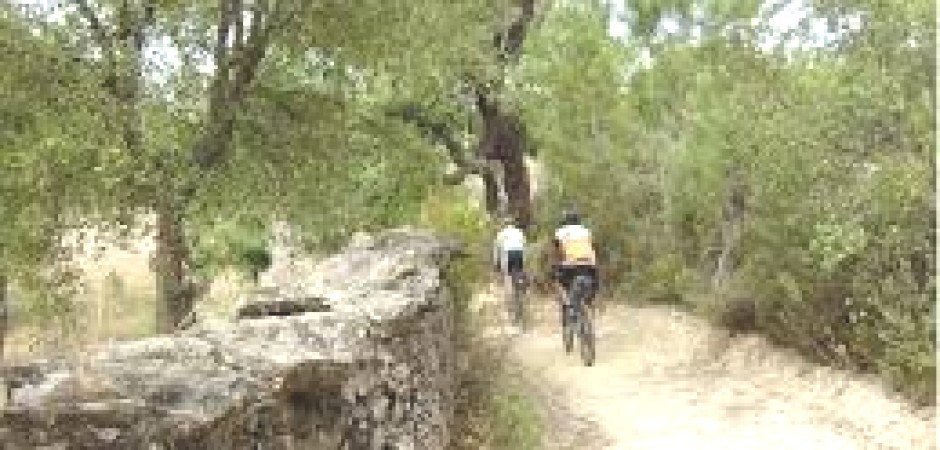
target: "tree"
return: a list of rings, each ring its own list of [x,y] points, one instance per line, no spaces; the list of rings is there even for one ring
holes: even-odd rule
[[[186,223],[208,188],[217,181],[241,182],[233,177],[243,173],[230,167],[238,148],[242,112],[251,102],[258,79],[272,62],[270,56],[301,62],[311,60],[340,69],[331,75],[341,80],[348,71],[358,71],[364,80],[378,72],[397,72],[411,78],[415,66],[435,73],[446,48],[424,45],[434,41],[461,46],[460,39],[440,39],[453,33],[441,26],[470,17],[489,5],[470,3],[445,7],[430,2],[410,4],[406,7],[378,2],[354,7],[335,1],[314,5],[305,2],[262,0],[254,1],[224,0],[183,5],[160,4],[141,0],[137,2],[104,3],[80,2],[78,10],[106,70],[105,83],[121,117],[125,145],[139,165],[129,172],[128,189],[136,194],[128,204],[157,212],[157,269],[161,296],[158,322],[164,332],[172,329],[191,309],[198,283],[190,279],[191,266]],[[170,79],[177,85],[166,95],[191,95],[205,103],[187,106],[180,98],[171,98],[174,107],[167,112],[167,102],[151,93],[143,70],[146,60],[142,55],[148,44],[159,38],[170,38],[184,63],[180,74]],[[204,63],[210,66],[208,78],[189,66],[205,54]],[[400,48],[428,47],[409,58],[401,58]],[[166,128],[142,127],[142,122],[163,124]],[[175,134],[183,139],[169,140],[167,134]],[[407,33],[418,27],[427,33]],[[354,85],[362,80],[343,80]],[[340,109],[349,99],[340,99]],[[343,16],[344,24],[333,20]],[[294,66],[306,71],[303,64]]]
[[[0,105],[0,216],[5,219],[0,230],[0,302],[4,317],[0,326],[0,341],[5,334],[9,323],[11,287],[33,287],[37,303],[35,309],[61,311],[63,307],[61,286],[70,270],[58,261],[67,256],[62,240],[63,234],[70,228],[79,226],[83,219],[72,214],[74,206],[93,212],[100,209],[107,192],[112,192],[114,176],[112,144],[102,118],[105,113],[92,94],[95,89],[94,67],[58,44],[68,36],[12,5],[2,5],[0,9],[0,62],[17,69],[0,72],[0,90],[6,94]]]
[[[124,145],[136,165],[129,170],[128,189],[136,193],[133,206],[155,210],[157,219],[157,268],[159,296],[157,314],[158,327],[164,332],[171,331],[191,309],[196,291],[188,278],[183,215],[199,187],[196,177],[181,180],[160,155],[148,154],[147,144],[143,127],[145,50],[147,37],[158,21],[158,4],[147,0],[94,5],[89,0],[78,1],[77,7],[100,53],[105,71],[103,84],[116,104],[116,116],[120,120]],[[247,4],[237,0],[220,0],[211,59],[216,71],[209,84],[207,106],[199,135],[194,139],[191,161],[197,173],[209,173],[224,162],[231,146],[236,116],[273,35],[279,32],[295,12],[291,3],[263,1]],[[135,175],[140,172],[154,174],[143,182]],[[205,13],[205,5],[198,4],[189,11]]]
[[[553,179],[541,213],[550,215],[562,202],[578,196],[607,253],[603,258],[608,283],[622,282],[630,297],[689,302],[729,326],[760,330],[779,341],[836,364],[880,372],[917,399],[934,399],[933,321],[933,260],[935,196],[931,180],[935,94],[932,86],[935,28],[929,24],[935,9],[926,2],[888,4],[864,1],[845,3],[815,2],[799,29],[786,33],[768,26],[768,18],[789,2],[758,8],[754,2],[711,2],[692,8],[690,2],[632,2],[629,32],[619,41],[603,33],[603,10],[582,5],[561,7],[545,19],[521,68],[523,81],[518,97]],[[820,33],[819,24],[829,22],[830,32]],[[611,52],[585,50],[610,47]],[[645,53],[646,63],[634,63]]]
[[[522,53],[526,36],[536,16],[536,2],[532,0],[511,1],[501,8],[508,20],[494,20],[496,31],[489,40],[490,47],[485,53],[474,47],[459,57],[458,70],[451,72],[450,87],[444,92],[457,92],[457,95],[434,96],[437,102],[419,99],[393,104],[389,109],[390,116],[399,118],[419,128],[429,139],[445,148],[458,171],[449,183],[459,183],[468,175],[480,176],[485,186],[485,209],[492,214],[498,214],[503,209],[527,224],[531,223],[532,217],[528,171],[524,160],[525,154],[532,151],[524,122],[512,105],[506,101],[507,72],[517,63]],[[476,142],[475,148],[469,148],[462,136],[468,122],[474,123]],[[505,208],[499,204],[500,190],[505,193],[507,204]]]

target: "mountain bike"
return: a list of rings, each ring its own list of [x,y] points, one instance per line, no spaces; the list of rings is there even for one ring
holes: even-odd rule
[[[580,355],[585,366],[593,366],[596,356],[594,326],[594,309],[588,305],[593,294],[593,281],[587,275],[577,275],[572,282],[568,297],[567,305],[563,309],[562,319],[563,337],[563,342],[566,353],[573,352],[575,335],[578,336]]]
[[[520,329],[525,330],[527,325],[526,315],[526,302],[525,298],[528,280],[524,271],[518,270],[510,273],[511,285],[511,290],[508,303],[508,310],[510,318],[513,324],[519,327]]]

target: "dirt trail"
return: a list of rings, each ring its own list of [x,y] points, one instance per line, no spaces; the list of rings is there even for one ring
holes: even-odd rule
[[[564,355],[557,326],[557,311],[542,306],[536,313],[536,326],[526,334],[511,333],[509,356],[522,382],[540,404],[545,428],[544,448],[617,449],[936,449],[935,409],[915,410],[889,394],[873,379],[812,364],[755,336],[729,338],[726,333],[687,313],[663,307],[642,308],[621,306],[608,308],[599,318],[598,359],[596,367],[582,367],[576,354]],[[480,294],[481,309],[500,317],[493,293]],[[493,333],[508,332],[504,324],[491,327]]]

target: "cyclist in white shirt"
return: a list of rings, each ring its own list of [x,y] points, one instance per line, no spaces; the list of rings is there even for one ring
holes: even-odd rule
[[[518,227],[513,219],[505,219],[503,228],[498,233],[495,239],[493,250],[493,259],[496,270],[502,274],[508,276],[517,271],[523,271],[524,267],[524,254],[526,242],[524,232]]]

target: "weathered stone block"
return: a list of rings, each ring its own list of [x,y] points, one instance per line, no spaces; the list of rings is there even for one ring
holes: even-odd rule
[[[369,238],[360,238],[344,251],[321,262],[315,272],[264,293],[241,307],[238,320],[231,323],[202,323],[177,334],[115,344],[98,350],[81,366],[62,360],[39,362],[9,371],[11,399],[0,415],[0,439],[3,449],[44,448],[245,449],[337,448],[370,449],[444,449],[451,429],[454,367],[451,328],[451,304],[440,270],[453,248],[433,235],[413,230],[395,230]]]

